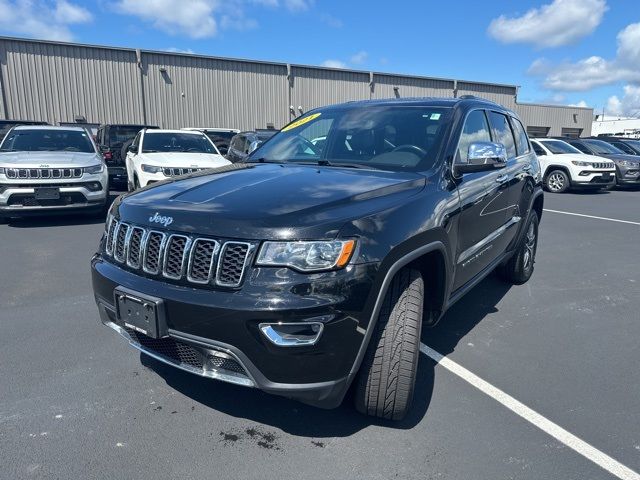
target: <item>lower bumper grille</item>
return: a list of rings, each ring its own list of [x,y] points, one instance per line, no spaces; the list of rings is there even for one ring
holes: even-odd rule
[[[203,369],[205,360],[203,354],[190,345],[177,341],[172,338],[155,339],[147,336],[134,330],[129,328],[124,328],[131,337],[131,338],[142,346],[157,353],[167,357],[177,363],[189,365],[195,368]]]
[[[76,192],[71,192],[67,193],[61,193],[59,199],[49,199],[51,200],[36,199],[34,194],[27,194],[17,193],[10,196],[7,203],[10,206],[39,207],[65,206],[77,204],[83,204],[87,203],[87,198],[82,193]]]

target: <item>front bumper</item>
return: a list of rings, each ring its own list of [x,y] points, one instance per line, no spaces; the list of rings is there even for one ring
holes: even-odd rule
[[[617,180],[617,184],[622,185],[629,185],[640,186],[640,168],[636,167],[626,167],[618,166]]]
[[[108,182],[107,171],[94,175],[84,174],[81,178],[48,180],[24,179],[0,179],[0,213],[7,214],[24,214],[55,210],[60,211],[101,208],[106,204],[108,196],[107,188]],[[35,189],[41,187],[55,187],[59,189],[60,198],[53,200],[38,200],[35,196]]]
[[[615,184],[616,174],[616,170],[603,170],[595,171],[582,169],[574,173],[571,183],[571,187],[602,187],[600,188],[611,186]]]
[[[333,408],[341,403],[351,381],[350,374],[365,335],[361,321],[376,269],[373,264],[355,265],[343,270],[312,276],[300,274],[286,269],[253,269],[240,290],[186,287],[135,274],[110,263],[97,254],[92,261],[92,278],[94,291],[102,322],[120,333],[135,347],[159,360],[198,375],[247,386],[254,386],[266,392],[281,395],[324,408]],[[178,347],[193,349],[199,360],[185,364],[184,359],[162,353],[163,346],[149,342],[149,337],[129,331],[115,319],[114,289],[119,286],[164,300],[168,337],[159,341],[178,342]],[[259,323],[298,323],[310,320],[324,322],[322,334],[315,345],[296,347],[279,347],[268,341],[258,328]],[[218,368],[221,356],[225,355],[241,368]]]

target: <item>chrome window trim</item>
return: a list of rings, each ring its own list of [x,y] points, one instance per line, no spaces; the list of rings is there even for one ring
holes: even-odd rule
[[[219,261],[218,257],[221,249],[221,245],[219,241],[213,239],[202,237],[197,237],[192,241],[187,268],[187,280],[193,283],[204,285],[211,282],[214,271],[214,265]],[[193,257],[197,248],[197,243],[201,241],[213,242],[215,246],[212,255],[209,267],[207,278],[205,281],[194,279],[191,274],[192,270]]]

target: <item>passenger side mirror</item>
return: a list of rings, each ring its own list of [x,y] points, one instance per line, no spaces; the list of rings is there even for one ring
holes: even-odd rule
[[[261,141],[255,141],[250,144],[250,145],[247,153],[251,153],[258,149],[263,142]]]
[[[478,172],[489,171],[505,167],[507,160],[507,154],[506,149],[503,144],[490,142],[474,142],[469,145],[467,159],[467,163],[455,163],[455,173],[460,174]]]

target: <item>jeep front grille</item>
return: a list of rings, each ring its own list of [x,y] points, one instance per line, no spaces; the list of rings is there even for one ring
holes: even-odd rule
[[[110,217],[107,226],[105,245],[105,255],[112,257],[115,262],[151,275],[158,275],[173,280],[205,285],[209,284],[224,287],[237,288],[241,284],[254,247],[252,243],[232,241],[223,242],[213,239],[166,233],[141,227],[118,221]]]
[[[593,163],[592,166],[596,169],[612,169],[614,165],[615,164],[610,163]]]
[[[22,168],[8,168],[6,171],[7,178],[14,179],[47,179],[52,178],[56,179],[65,178],[78,178],[82,177],[83,172],[82,168],[58,168],[60,169],[52,168],[37,169],[31,168],[32,169]]]
[[[163,167],[163,174],[170,177],[183,175],[197,172],[203,170],[202,168],[191,168],[171,167]]]

